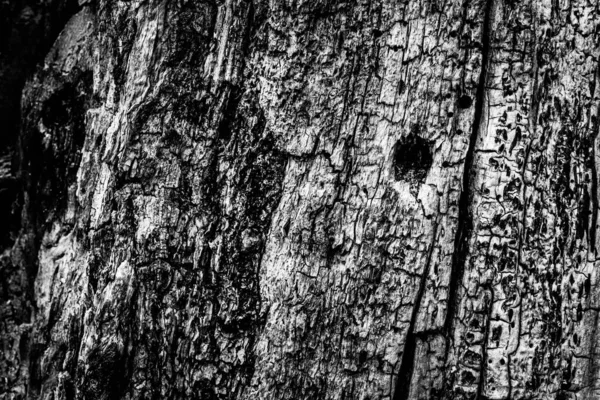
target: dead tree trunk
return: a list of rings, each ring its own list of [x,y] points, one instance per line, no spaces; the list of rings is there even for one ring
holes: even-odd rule
[[[425,1],[97,0],[86,1],[22,0],[0,5],[6,38],[0,58],[0,113],[11,129],[2,140],[14,163],[0,168],[0,213],[11,222],[1,236],[0,335],[0,397],[7,399],[588,399],[600,397],[600,279],[598,259],[598,147],[600,7],[585,1],[514,0]]]

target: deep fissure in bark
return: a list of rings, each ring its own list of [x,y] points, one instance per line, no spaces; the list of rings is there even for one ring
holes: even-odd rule
[[[448,310],[446,315],[443,332],[449,343],[452,323],[455,314],[458,301],[456,297],[458,287],[462,279],[468,248],[468,242],[469,234],[472,228],[472,219],[469,211],[471,178],[476,143],[481,124],[485,98],[485,85],[487,77],[487,67],[489,62],[491,13],[493,5],[491,0],[485,4],[482,35],[481,70],[475,98],[475,108],[473,126],[465,159],[462,182],[462,190],[459,200],[458,224],[455,239],[450,285]],[[415,301],[408,331],[406,338],[393,399],[398,400],[404,400],[409,398],[415,359],[416,338],[424,335],[415,334],[414,329],[424,287],[427,280],[430,258],[430,254],[422,276],[421,281]],[[473,100],[465,93],[457,101],[458,108],[465,109],[471,107]],[[433,231],[431,250],[435,241],[435,230]],[[395,162],[398,152],[398,147],[395,151]],[[447,343],[446,352],[450,349]]]
[[[460,283],[462,277],[468,249],[468,236],[472,228],[472,219],[470,214],[469,205],[471,195],[470,191],[472,171],[476,143],[480,129],[485,97],[485,85],[487,73],[487,68],[489,60],[490,25],[492,4],[495,0],[491,0],[486,3],[484,25],[482,40],[482,62],[480,78],[477,89],[473,129],[465,159],[462,183],[462,190],[459,201],[458,225],[455,239],[450,286],[449,304],[448,311],[446,316],[444,329],[447,333],[450,331],[453,318],[456,312],[456,291]]]
[[[476,94],[473,126],[465,159],[462,181],[462,190],[459,200],[458,223],[455,239],[449,287],[448,306],[444,324],[444,330],[446,337],[446,358],[450,345],[452,326],[460,299],[457,298],[458,288],[462,281],[469,248],[469,240],[472,229],[472,217],[470,212],[471,188],[471,180],[473,169],[475,150],[482,125],[482,117],[485,105],[485,92],[487,77],[487,71],[490,61],[491,23],[493,7],[496,0],[488,0],[485,4],[481,46],[481,70]],[[483,380],[481,376],[478,388],[478,398],[481,394]],[[486,367],[482,362],[482,372]],[[450,388],[446,386],[446,394]],[[448,384],[447,379],[444,385]]]
[[[414,362],[417,337],[422,336],[414,332],[415,325],[419,312],[420,306],[425,288],[431,265],[431,260],[435,245],[438,228],[438,223],[435,221],[433,230],[432,239],[424,268],[422,273],[422,277],[415,300],[415,305],[412,311],[410,323],[404,346],[404,350],[401,361],[393,400],[404,400],[409,398],[411,382],[414,368]]]
[[[592,118],[592,130],[595,134],[591,141],[591,157],[592,161],[591,170],[591,179],[592,177],[591,187],[592,217],[589,238],[590,247],[591,247],[594,255],[598,254],[597,253],[596,241],[598,218],[598,208],[599,208],[597,195],[598,191],[598,174],[597,167],[595,163],[597,152],[596,148],[598,139],[599,129],[599,125],[598,116]],[[592,86],[590,90],[592,94],[595,94],[598,83],[598,79],[600,74],[600,63],[596,69]]]

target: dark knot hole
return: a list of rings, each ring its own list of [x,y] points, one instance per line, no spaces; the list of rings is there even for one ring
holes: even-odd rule
[[[413,134],[411,134],[397,141],[394,150],[394,158],[393,156],[395,180],[400,181],[418,182],[420,183],[424,182],[428,171],[432,164],[433,160],[429,143],[421,137]]]

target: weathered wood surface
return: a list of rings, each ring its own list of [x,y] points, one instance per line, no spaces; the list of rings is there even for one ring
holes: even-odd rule
[[[1,110],[20,110],[19,134],[7,151],[13,154],[12,170],[3,162],[0,199],[19,210],[19,230],[3,236],[1,303],[0,397],[8,399],[188,399],[584,399],[600,397],[599,313],[597,148],[600,9],[585,1],[312,1],[81,1],[77,12],[69,2],[40,1],[13,3],[10,15],[35,15],[11,31],[14,39],[40,29],[62,31],[50,49],[33,40],[39,61],[34,72],[12,66],[33,64],[26,51],[0,57],[0,85],[8,71],[24,82],[21,101],[13,94],[2,96]],[[66,25],[57,13],[74,13]]]

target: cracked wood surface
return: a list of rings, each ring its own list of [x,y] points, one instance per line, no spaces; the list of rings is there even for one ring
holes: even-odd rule
[[[19,233],[7,234],[0,262],[1,399],[144,399],[148,398],[265,399],[583,399],[600,397],[597,249],[598,203],[597,171],[599,7],[589,2],[481,0],[447,1],[172,1],[80,1],[79,10],[64,24],[65,1],[23,1],[9,10],[31,16],[11,34],[63,27],[50,50],[36,44],[40,62],[34,72],[14,70],[22,54],[0,59],[0,84],[13,75],[25,82],[20,103],[7,90],[0,107],[20,110],[20,132],[12,148],[13,168],[0,168],[0,194],[20,210]]]

